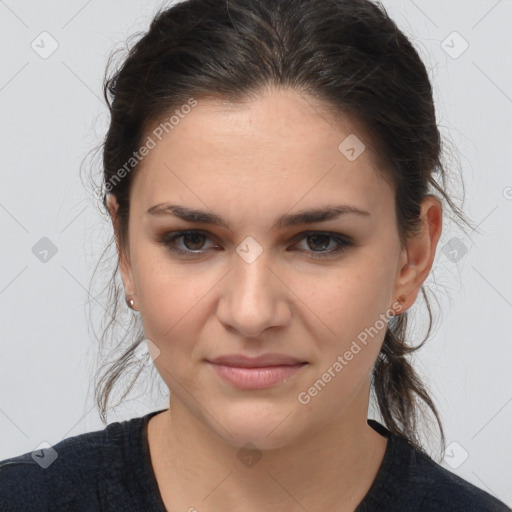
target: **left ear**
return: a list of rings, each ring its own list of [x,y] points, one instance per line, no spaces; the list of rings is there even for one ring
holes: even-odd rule
[[[407,240],[406,245],[402,250],[398,267],[393,298],[396,302],[398,297],[404,296],[405,300],[401,304],[401,309],[396,313],[403,313],[414,304],[423,283],[430,272],[435,256],[437,246],[442,230],[442,205],[438,198],[432,195],[427,195],[421,203],[421,229],[419,234]]]

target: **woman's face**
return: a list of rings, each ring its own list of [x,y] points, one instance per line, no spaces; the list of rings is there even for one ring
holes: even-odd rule
[[[396,301],[401,267],[405,262],[398,235],[392,187],[375,172],[369,149],[361,150],[366,138],[344,119],[335,125],[312,99],[290,90],[274,90],[243,106],[202,100],[159,139],[150,133],[156,144],[142,162],[132,183],[128,246],[122,271],[126,292],[134,292],[147,338],[159,348],[154,364],[170,390],[173,414],[185,414],[192,423],[205,427],[235,447],[250,441],[262,449],[283,446],[325,428],[334,427],[354,414],[366,418],[371,370],[380,349],[391,307]],[[260,383],[253,368],[246,380],[233,370],[235,383],[222,376],[222,368],[209,363],[217,357],[236,354],[254,357],[269,353],[283,355],[305,364],[282,375],[266,371],[279,379],[273,385]],[[295,217],[298,213],[350,206],[363,213],[346,213],[310,223]],[[184,220],[172,214],[171,205],[199,211],[222,221],[222,225],[205,219]],[[175,232],[185,230],[198,232],[173,239]],[[278,222],[295,218],[296,222]]]

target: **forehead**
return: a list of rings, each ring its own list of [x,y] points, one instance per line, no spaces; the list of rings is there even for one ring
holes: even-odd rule
[[[162,123],[155,123],[147,133],[156,144],[143,159],[132,184],[132,198],[148,207],[160,202],[178,199],[186,200],[190,206],[203,207],[211,202],[226,209],[252,205],[253,209],[268,208],[291,208],[300,201],[300,207],[316,206],[321,199],[338,202],[343,199],[365,209],[388,208],[392,192],[389,185],[377,174],[370,147],[371,143],[359,126],[346,117],[336,116],[313,98],[289,89],[278,89],[265,92],[244,103],[233,103],[219,99],[197,100],[197,105],[184,111],[173,119],[174,123],[165,130]],[[357,158],[353,159],[354,152],[345,152],[350,145],[355,148]]]

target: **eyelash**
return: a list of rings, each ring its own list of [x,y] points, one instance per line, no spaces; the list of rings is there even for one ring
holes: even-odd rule
[[[349,247],[353,245],[353,243],[345,238],[336,233],[314,231],[310,232],[301,233],[300,238],[298,238],[297,242],[301,241],[309,236],[320,235],[328,236],[339,245],[335,248],[328,251],[312,251],[300,250],[303,252],[310,252],[312,258],[326,258],[343,252]],[[187,230],[168,233],[157,239],[158,243],[164,246],[169,250],[179,255],[191,257],[202,255],[204,250],[197,251],[178,249],[173,245],[176,240],[185,236],[198,234],[209,238],[207,233],[197,230]]]

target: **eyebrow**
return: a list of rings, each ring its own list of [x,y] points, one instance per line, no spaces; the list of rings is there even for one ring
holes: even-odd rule
[[[318,223],[336,219],[342,216],[351,214],[363,217],[370,217],[371,215],[368,211],[357,208],[351,205],[337,205],[328,207],[307,210],[303,210],[292,214],[285,214],[276,221],[272,229],[289,227],[297,225]],[[202,223],[221,226],[231,231],[231,229],[226,221],[216,214],[202,210],[189,208],[179,205],[162,203],[151,207],[147,210],[147,214],[157,216],[171,215],[188,222]]]

